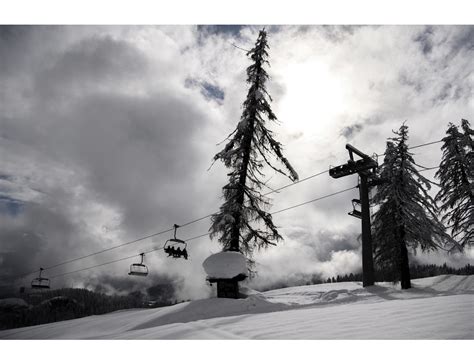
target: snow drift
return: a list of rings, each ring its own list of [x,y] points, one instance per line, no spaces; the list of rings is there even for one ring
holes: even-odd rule
[[[249,295],[246,299],[204,299],[156,309],[136,309],[37,326],[1,331],[0,339],[474,339],[474,324],[472,318],[474,303],[474,276],[461,276],[446,275],[412,280],[413,289],[403,290],[387,282],[364,288],[360,282],[347,282],[293,287]]]

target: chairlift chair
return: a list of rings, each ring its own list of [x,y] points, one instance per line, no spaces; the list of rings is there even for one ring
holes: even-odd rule
[[[183,257],[183,258],[187,260],[188,258],[188,254],[186,249],[187,247],[187,243],[183,240],[177,238],[176,235],[177,229],[180,225],[174,224],[174,237],[170,239],[167,240],[163,248],[164,250],[168,255],[168,257],[179,258]],[[185,246],[182,250],[178,247],[176,250],[173,246],[177,244],[181,244]]]
[[[33,279],[31,283],[31,288],[36,289],[49,289],[50,287],[50,281],[48,278],[42,277],[43,268],[40,268],[39,275],[38,277]]]
[[[146,265],[144,263],[143,265],[144,257],[144,253],[142,253],[140,254],[141,258],[141,262],[139,263],[134,263],[130,265],[130,270],[128,274],[128,275],[143,276],[143,277],[148,275],[148,269]]]
[[[359,199],[353,199],[352,202],[353,207],[353,211],[349,212],[348,214],[354,217],[361,219],[362,217],[361,211],[356,208],[361,204]]]

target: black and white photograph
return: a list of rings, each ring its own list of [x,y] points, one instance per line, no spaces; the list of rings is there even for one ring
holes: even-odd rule
[[[349,340],[470,341],[474,339],[474,32],[473,24],[336,23],[317,21],[305,24],[273,22],[258,14],[247,21],[178,23],[124,24],[111,20],[93,24],[50,22],[0,24],[0,339],[3,348],[16,341],[101,340],[179,341],[184,352],[188,340],[212,342],[218,340],[284,340],[337,340],[341,351]],[[246,356],[232,343],[226,356]]]

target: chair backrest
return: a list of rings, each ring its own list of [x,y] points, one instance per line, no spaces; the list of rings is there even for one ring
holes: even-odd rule
[[[144,276],[148,275],[148,269],[146,265],[137,263],[135,263],[130,266],[130,272],[127,274],[132,275]]]
[[[50,280],[46,278],[40,277],[32,280],[31,285],[32,288],[49,289],[50,287]]]

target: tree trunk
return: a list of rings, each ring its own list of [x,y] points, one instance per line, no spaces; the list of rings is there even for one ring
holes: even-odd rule
[[[248,166],[250,159],[252,139],[254,133],[256,113],[256,107],[255,105],[251,115],[249,118],[250,125],[248,126],[248,130],[244,138],[242,146],[244,152],[239,180],[239,188],[236,202],[239,206],[243,206],[245,198],[244,188],[246,184]],[[230,246],[230,251],[240,251],[239,246],[240,231],[241,213],[237,212],[234,216],[234,225],[232,231]],[[257,75],[255,83],[257,91],[259,87],[259,76]],[[257,66],[260,71],[261,65],[258,61]],[[254,103],[258,102],[254,99]]]
[[[401,248],[400,255],[400,276],[401,288],[403,289],[407,289],[411,288],[409,265],[408,252],[405,241],[402,240],[400,248]]]
[[[469,191],[470,200],[473,205],[474,205],[474,192],[470,187],[470,183],[465,170],[464,167],[466,163],[462,162],[461,173],[461,177],[463,185],[466,186]],[[455,147],[458,157],[463,160],[463,154],[459,149],[458,145],[456,143]]]
[[[363,278],[363,287],[374,285],[375,281],[372,246],[372,240],[370,222],[370,211],[369,192],[367,176],[363,174],[360,174],[360,184],[359,189],[361,205],[361,211],[362,217],[361,221],[362,227],[362,256]]]
[[[410,276],[409,265],[408,252],[405,239],[405,230],[403,225],[400,228],[400,280],[402,289],[407,289],[411,288]],[[401,164],[402,172],[405,168],[405,156],[402,152],[402,159]],[[401,209],[399,206],[399,216],[402,216]],[[403,188],[403,175],[401,181],[401,185]]]
[[[237,197],[236,202],[239,206],[243,206],[245,198],[244,188],[246,184],[248,165],[250,160],[251,146],[252,138],[254,130],[254,122],[252,119],[249,126],[249,130],[245,137],[243,145],[244,153],[241,172],[239,178],[239,188]],[[230,251],[240,251],[239,247],[240,229],[241,213],[237,212],[234,216],[234,222],[231,239],[230,246]]]

